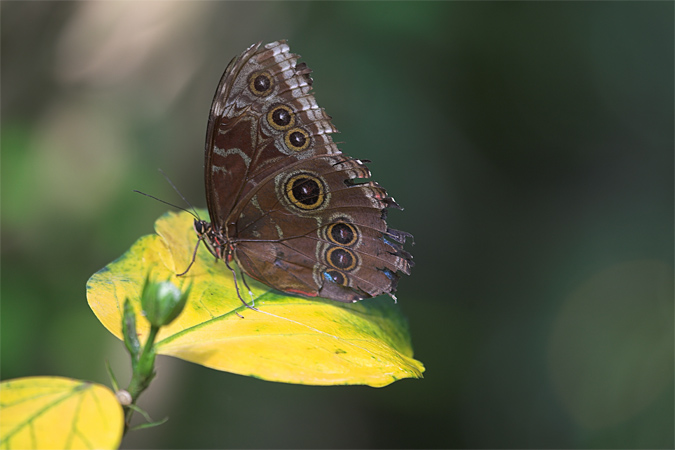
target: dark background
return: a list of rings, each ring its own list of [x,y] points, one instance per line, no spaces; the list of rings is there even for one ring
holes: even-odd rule
[[[286,38],[313,70],[316,97],[340,131],[341,150],[370,161],[374,176],[407,210],[390,214],[390,224],[416,235],[414,274],[400,282],[399,305],[409,319],[415,354],[427,367],[424,380],[403,380],[381,389],[358,386],[317,387],[277,384],[215,371],[168,357],[159,357],[158,377],[140,403],[156,419],[169,415],[169,424],[128,435],[123,446],[156,448],[263,447],[434,447],[673,448],[673,2],[336,3],[330,2],[175,2],[3,2],[1,6],[2,170],[2,379],[33,375],[61,375],[107,383],[103,360],[109,360],[124,385],[129,364],[122,345],[99,324],[86,303],[84,286],[89,276],[127,250],[168,207],[132,193],[135,188],[181,204],[156,169],[163,168],[190,201],[203,207],[203,142],[210,103],[221,73],[230,59],[254,42]]]

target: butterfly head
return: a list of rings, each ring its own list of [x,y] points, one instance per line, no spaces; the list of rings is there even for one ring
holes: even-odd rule
[[[195,231],[200,239],[204,239],[208,233],[212,228],[211,224],[208,222],[204,220],[198,219],[200,218],[195,218],[194,221],[194,227]]]
[[[223,259],[223,256],[228,252],[226,252],[228,240],[219,230],[215,229],[213,225],[207,221],[196,218],[195,217],[193,226],[199,240],[204,242],[209,252],[219,259]]]

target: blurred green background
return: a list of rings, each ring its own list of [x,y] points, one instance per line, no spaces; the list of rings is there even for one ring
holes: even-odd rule
[[[390,214],[390,225],[416,235],[414,274],[399,283],[399,305],[408,317],[416,355],[427,367],[424,380],[403,380],[385,388],[286,386],[219,372],[160,356],[157,378],[140,403],[157,419],[169,415],[170,424],[133,433],[123,443],[128,448],[325,447],[673,448],[673,438],[673,16],[673,2],[375,3],[343,2],[172,2],[2,2],[1,9],[2,229],[1,378],[35,375],[61,375],[107,383],[104,366],[106,358],[125,384],[129,365],[122,345],[100,325],[86,303],[84,284],[90,275],[125,252],[138,237],[152,232],[153,223],[168,207],[131,192],[135,188],[181,204],[156,168],[163,168],[190,201],[203,207],[203,142],[212,94],[228,61],[252,43],[286,38],[314,71],[315,95],[342,133],[335,138],[347,154],[370,161],[374,176],[407,210]]]

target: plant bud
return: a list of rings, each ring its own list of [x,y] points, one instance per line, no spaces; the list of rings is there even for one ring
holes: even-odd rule
[[[149,275],[145,283],[141,299],[141,303],[145,316],[151,324],[157,327],[168,325],[181,313],[185,305],[191,289],[191,285],[183,292],[170,281],[157,282],[150,280]]]

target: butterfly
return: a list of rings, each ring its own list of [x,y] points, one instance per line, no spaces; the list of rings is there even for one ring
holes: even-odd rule
[[[401,274],[409,274],[413,264],[412,257],[403,247],[410,234],[389,228],[386,222],[387,208],[401,208],[377,182],[367,180],[371,174],[363,161],[344,155],[332,140],[331,134],[337,132],[328,115],[317,104],[312,92],[311,70],[292,53],[284,40],[263,45],[254,44],[229,63],[218,85],[209,114],[205,151],[205,186],[210,222],[196,218],[193,225],[199,239],[217,259],[222,259],[233,274],[238,295],[244,304],[250,307],[240,296],[233,262],[248,276],[280,291],[306,297],[321,297],[342,302],[352,302],[386,293],[392,296]]]

